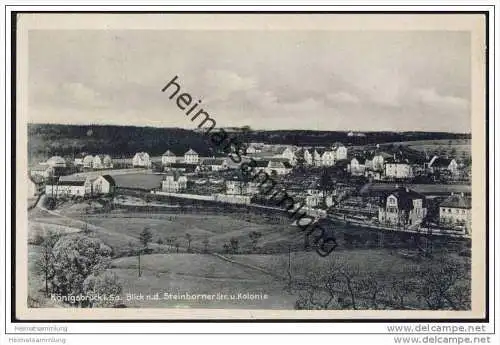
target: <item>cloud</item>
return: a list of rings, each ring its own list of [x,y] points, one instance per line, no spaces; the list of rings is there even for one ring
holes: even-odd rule
[[[76,102],[74,103],[91,104],[97,104],[103,102],[100,98],[98,93],[89,87],[86,86],[81,83],[66,83],[61,85],[60,90],[65,97],[69,100]]]
[[[209,70],[205,72],[204,77],[203,84],[207,91],[206,101],[225,101],[229,99],[234,92],[243,92],[251,90],[257,87],[257,82],[255,79],[248,77],[243,77],[234,72],[225,70]]]
[[[353,104],[360,103],[360,99],[356,96],[346,92],[341,91],[336,93],[330,94],[327,95],[327,99],[330,101],[334,103],[344,103]]]
[[[433,87],[429,89],[419,89],[415,91],[415,96],[418,101],[424,104],[429,106],[442,108],[449,109],[467,109],[469,104],[468,100],[461,98],[452,96],[442,95],[437,92]]]

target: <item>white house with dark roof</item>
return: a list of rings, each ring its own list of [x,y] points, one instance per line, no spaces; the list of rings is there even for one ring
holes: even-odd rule
[[[446,158],[435,156],[429,161],[428,165],[428,169],[429,168],[431,172],[436,172],[445,170],[450,172],[454,176],[458,175],[459,171],[458,169],[458,165],[455,159]]]
[[[379,208],[378,217],[380,223],[393,226],[414,227],[420,225],[427,214],[427,210],[424,196],[414,191],[407,188],[398,188],[394,190],[384,199],[382,204]]]
[[[115,192],[116,188],[116,183],[114,179],[109,175],[102,175],[95,178],[92,182],[92,195],[107,195],[112,194]]]
[[[151,167],[151,162],[149,154],[146,152],[139,152],[137,153],[136,153],[132,160],[132,165],[135,167],[145,167],[147,168]]]
[[[189,149],[184,155],[184,162],[187,163],[194,164],[198,164],[199,162],[199,157],[198,153],[193,150],[194,149]]]
[[[407,159],[398,158],[392,157],[393,158],[388,158],[384,160],[384,174],[386,178],[399,179],[403,179],[410,178],[414,176],[412,166]]]
[[[464,226],[466,230],[471,228],[471,199],[463,194],[453,194],[450,196],[439,205],[439,221],[441,225],[448,226]]]
[[[172,151],[168,150],[162,155],[162,165],[166,165],[174,163],[176,163],[177,158],[176,157],[176,156]]]

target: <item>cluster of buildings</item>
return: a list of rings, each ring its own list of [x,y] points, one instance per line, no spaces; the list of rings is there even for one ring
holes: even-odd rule
[[[457,178],[460,172],[458,163],[455,159],[435,156],[428,160],[414,157],[410,158],[404,156],[404,154],[391,154],[376,149],[373,153],[359,153],[354,155],[350,160],[347,166],[347,171],[353,176],[364,176],[376,180],[394,180],[411,179],[418,175],[431,174],[429,175],[445,174],[451,178]]]
[[[51,179],[45,183],[45,194],[50,197],[56,198],[87,197],[93,197],[111,195],[116,191],[116,181],[109,175],[85,176],[69,175]]]
[[[453,232],[463,235],[469,235],[471,230],[471,199],[469,195],[452,193],[443,199],[439,198],[426,199],[426,196],[407,187],[396,186],[394,190],[380,192],[377,196],[367,197],[357,195],[351,196],[335,207],[332,211],[338,218],[359,220],[370,223],[375,226],[379,225],[400,230],[418,230],[425,226]],[[433,202],[436,214],[430,217],[429,208]]]

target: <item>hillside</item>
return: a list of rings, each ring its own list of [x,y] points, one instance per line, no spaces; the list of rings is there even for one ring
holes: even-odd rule
[[[216,148],[211,146],[208,137],[198,131],[176,128],[166,128],[102,125],[69,125],[47,124],[28,124],[28,150],[30,161],[45,159],[53,155],[71,156],[82,152],[93,153],[106,153],[116,158],[131,157],[135,152],[146,151],[154,156],[160,155],[168,149],[178,154],[182,154],[190,147],[203,156],[213,155]],[[347,144],[360,145],[377,143],[422,140],[455,139],[465,139],[470,138],[469,134],[446,133],[440,132],[367,132],[365,137],[349,137],[345,131],[282,130],[264,131],[245,128],[240,131],[232,131],[232,135],[236,136],[243,141],[251,141],[275,144],[309,145],[328,146],[337,141]]]

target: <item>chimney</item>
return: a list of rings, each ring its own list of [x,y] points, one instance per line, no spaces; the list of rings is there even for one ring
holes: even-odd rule
[[[409,188],[407,186],[405,189],[408,194],[409,192]]]

